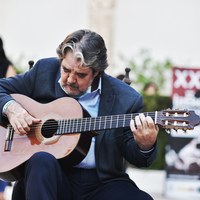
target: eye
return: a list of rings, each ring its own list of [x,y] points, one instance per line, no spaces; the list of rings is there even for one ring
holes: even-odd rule
[[[77,76],[80,78],[85,78],[87,75],[88,74],[82,73],[77,73]]]
[[[63,66],[63,71],[66,73],[70,73],[70,70],[64,67]]]

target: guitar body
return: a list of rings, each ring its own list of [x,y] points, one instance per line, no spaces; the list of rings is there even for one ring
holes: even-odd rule
[[[23,166],[26,161],[35,153],[40,152],[47,152],[51,154],[62,163],[63,167],[67,167],[75,165],[79,163],[86,155],[90,147],[92,137],[88,134],[79,134],[81,133],[70,134],[54,135],[54,133],[50,135],[45,135],[48,130],[44,131],[44,124],[49,123],[50,126],[52,122],[51,120],[70,119],[83,117],[83,110],[80,105],[77,101],[71,98],[66,97],[58,99],[52,102],[46,104],[42,104],[35,101],[25,96],[17,94],[12,94],[13,98],[18,102],[33,116],[42,120],[42,122],[36,125],[32,125],[31,130],[27,135],[21,136],[15,133],[13,135],[11,148],[8,152],[4,150],[7,132],[10,130],[0,127],[0,171],[0,178],[7,181],[15,181],[20,179],[23,175]],[[49,127],[49,130],[54,132],[57,130],[51,130]]]
[[[23,95],[17,94],[12,94],[13,98],[18,102],[34,117],[41,119],[41,123],[34,124],[30,127],[31,129],[27,135],[20,136],[14,132],[12,127],[8,125],[7,129],[0,127],[0,178],[4,180],[11,181],[19,180],[23,177],[24,165],[29,158],[34,154],[38,152],[47,152],[53,155],[61,163],[62,167],[67,168],[78,164],[84,159],[88,152],[91,144],[92,136],[96,135],[94,131],[128,127],[130,126],[130,120],[135,118],[139,113],[122,114],[118,115],[92,117],[88,117],[78,102],[74,98],[64,97],[46,104],[39,103]],[[196,126],[200,124],[200,118],[194,111],[180,110],[162,110],[164,111],[146,112],[144,116],[151,116],[154,121],[154,123],[165,129],[170,130],[168,129],[182,130],[186,132],[186,130],[192,130]]]

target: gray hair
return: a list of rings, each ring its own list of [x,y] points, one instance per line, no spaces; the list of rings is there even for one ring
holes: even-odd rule
[[[107,56],[107,50],[103,38],[98,34],[89,30],[79,30],[72,33],[65,38],[63,42],[59,45],[57,49],[57,53],[59,57],[60,60],[62,60],[68,52],[73,52],[76,59],[80,61],[81,65],[84,67],[89,67],[96,71],[103,71],[108,67]]]

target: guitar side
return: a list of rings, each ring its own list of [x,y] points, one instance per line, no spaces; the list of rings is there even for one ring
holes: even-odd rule
[[[49,119],[53,119],[57,120],[65,118],[65,119],[72,118],[79,118],[83,116],[83,111],[81,107],[78,102],[70,98],[65,97],[46,104],[41,104],[25,96],[17,94],[12,94],[13,98],[23,106],[31,115],[36,117],[42,120],[42,124],[33,125],[30,132],[26,135],[20,136],[18,134],[14,133],[12,141],[11,150],[9,151],[4,151],[6,136],[7,129],[0,127],[1,134],[0,135],[0,148],[1,146],[0,159],[1,164],[0,167],[0,178],[7,181],[15,181],[21,178],[23,170],[23,165],[34,153],[43,151],[51,154],[63,164],[63,165],[70,166],[77,164],[85,157],[89,149],[91,141],[91,136],[84,134],[77,133],[75,134],[66,134],[53,136],[50,138],[45,138],[41,132],[43,124]]]

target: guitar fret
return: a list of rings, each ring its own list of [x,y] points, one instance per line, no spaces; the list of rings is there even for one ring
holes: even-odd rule
[[[70,130],[70,123],[69,125],[70,121],[69,118],[66,122],[66,132],[69,133],[70,132],[69,128]]]
[[[69,133],[71,133],[72,125],[72,119],[69,119]]]
[[[57,134],[62,135],[60,134],[64,133],[65,127],[65,121],[64,120],[60,120],[58,124],[59,125],[59,129],[57,130]]]
[[[117,121],[116,119],[117,124],[116,122],[116,127],[115,127],[116,129],[119,125],[119,115],[117,115]]]
[[[77,133],[78,123],[78,119],[74,119],[75,125],[75,131],[73,132]]]
[[[80,123],[79,130],[79,132],[81,132],[83,123],[81,122],[84,120],[80,119],[79,118]]]
[[[108,116],[104,116],[104,119],[102,123],[104,123],[103,129],[106,129],[107,127],[107,120]]]
[[[116,128],[117,121],[116,118],[118,116],[114,115],[111,117],[111,124],[113,124],[109,127],[112,128]]]
[[[59,134],[62,134],[60,133],[65,132],[65,121],[64,120],[60,120],[60,128],[61,126],[60,130],[59,128],[60,132]]]
[[[68,122],[69,122],[68,125],[68,133],[71,133],[71,127],[72,127],[71,123],[71,119],[69,119]]]
[[[120,115],[118,117],[118,127],[123,127],[123,122]]]
[[[82,120],[78,119],[77,124],[77,132],[79,133],[81,129],[80,129],[82,125]]]
[[[96,123],[96,118],[94,117],[93,116],[92,121],[93,126],[92,130],[96,130],[95,129],[96,125],[95,127]]]
[[[110,130],[112,127],[112,115],[110,118]]]
[[[106,122],[107,116],[105,116],[104,119],[104,129],[106,129],[106,128],[107,120]]]
[[[123,128],[125,125],[125,115],[123,115]]]
[[[85,131],[89,130],[88,129],[88,120],[90,119],[86,118],[85,119]]]
[[[86,121],[86,130],[84,131],[88,131],[89,121],[91,119],[87,118]]]
[[[96,125],[95,127],[96,123],[96,118],[93,118],[93,122],[94,120],[93,125],[93,130],[95,130]]]
[[[96,117],[98,118],[95,118],[95,123],[94,128],[95,130],[99,130],[99,126],[100,122],[99,124],[100,119],[99,121],[100,117]]]
[[[69,120],[71,121],[71,126],[70,133],[73,133],[74,125],[74,120],[73,119]]]
[[[91,119],[93,118],[88,118],[90,119],[89,122],[89,132],[91,129]]]
[[[75,127],[75,121],[76,120],[72,119],[72,128],[71,133],[72,133],[76,132],[74,131]]]
[[[75,119],[72,119],[72,125],[73,123],[72,128],[72,133],[76,132],[74,131],[75,127]]]
[[[116,116],[114,115],[112,116],[111,117],[111,124],[110,128],[115,128],[116,126]]]
[[[99,130],[101,130],[101,117],[98,119],[100,119],[99,122]]]
[[[86,131],[86,127],[87,123],[86,124],[87,119],[85,117],[84,119],[85,123],[84,124],[84,131]]]

